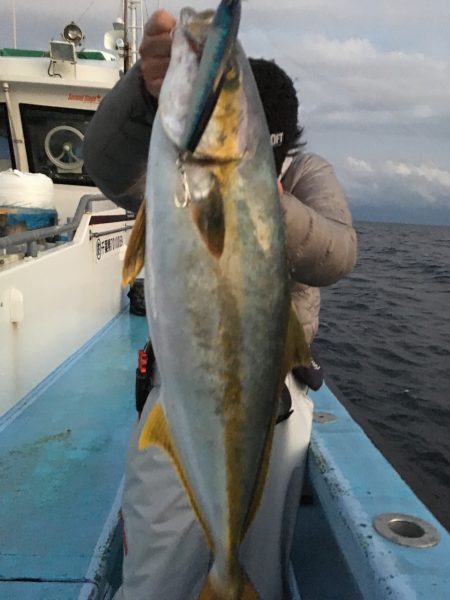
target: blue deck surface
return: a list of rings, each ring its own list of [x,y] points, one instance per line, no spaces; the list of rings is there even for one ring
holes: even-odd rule
[[[124,458],[131,425],[134,418],[134,380],[138,348],[142,347],[147,337],[146,319],[122,313],[81,352],[51,376],[50,385],[40,385],[35,394],[26,398],[26,410],[7,415],[0,422],[0,470],[1,492],[0,535],[0,598],[33,598],[60,599],[81,597],[96,598],[89,590],[89,582],[101,588],[100,579],[105,576],[105,555],[111,548],[111,537],[117,523]],[[34,585],[25,582],[35,579],[45,583]]]
[[[118,582],[121,544],[117,518],[125,453],[134,414],[134,383],[137,349],[143,346],[147,338],[147,320],[124,312],[79,352],[25,398],[21,404],[0,420],[0,600],[95,600],[106,597]],[[450,598],[450,537],[379,453],[326,386],[318,392],[312,395],[316,411],[331,411],[338,419],[333,423],[314,425],[307,472],[313,495],[313,504],[300,508],[291,561],[303,600],[344,600],[399,599],[446,600]],[[413,549],[398,546],[378,536],[373,527],[373,518],[383,512],[410,513],[433,524],[441,535],[441,542],[435,548]]]
[[[87,593],[89,595],[84,595],[85,600],[97,598],[97,586],[93,584],[86,585],[82,583],[68,583],[28,582],[9,582],[5,583],[0,581],[0,598],[3,600],[47,600],[51,599],[60,600],[74,600],[79,598],[83,598],[83,594]]]

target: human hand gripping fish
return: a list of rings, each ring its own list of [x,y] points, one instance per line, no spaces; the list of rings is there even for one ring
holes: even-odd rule
[[[184,9],[174,31],[170,63],[159,96],[159,107],[152,131],[147,174],[146,207],[141,209],[127,252],[124,276],[126,281],[140,270],[145,248],[147,317],[161,380],[161,403],[152,408],[138,441],[141,450],[155,443],[166,450],[172,460],[215,559],[198,600],[258,600],[258,592],[238,561],[240,546],[257,510],[266,479],[280,391],[286,374],[293,365],[309,364],[309,353],[302,329],[291,308],[284,232],[273,154],[264,113],[249,64],[236,38],[240,15],[240,0],[223,0],[215,12]]]
[[[158,98],[163,81],[169,65],[172,42],[172,31],[176,24],[175,18],[168,12],[162,9],[156,11],[147,22],[144,28],[142,41],[139,48],[140,58],[140,71],[147,90],[154,98]]]

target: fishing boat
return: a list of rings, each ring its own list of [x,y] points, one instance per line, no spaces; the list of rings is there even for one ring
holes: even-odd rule
[[[0,50],[0,170],[49,177],[54,194],[55,209],[0,208],[3,230],[0,240],[0,598],[37,600],[110,599],[121,582],[122,536],[119,514],[125,451],[134,413],[137,354],[149,338],[146,320],[130,313],[126,293],[120,286],[121,262],[133,219],[97,192],[84,168],[81,148],[86,127],[102,97],[119,78],[123,63],[104,53],[76,51],[77,29],[72,23],[66,31],[68,38],[46,52]],[[299,509],[291,560],[291,598],[309,600],[404,599],[443,600],[450,597],[450,536],[407,486],[341,405],[329,384],[310,394],[314,404],[314,425],[308,457],[305,492]],[[34,184],[24,187],[32,194]]]
[[[86,171],[83,158],[83,142],[86,128],[101,100],[128,66],[134,40],[127,41],[124,20],[119,19],[105,36],[109,51],[87,51],[82,49],[83,33],[74,22],[66,26],[60,40],[51,40],[47,51],[6,48],[0,50],[0,423],[1,503],[0,598],[77,598],[78,581],[86,581],[86,589],[91,589],[89,572],[79,574],[85,558],[90,557],[88,519],[96,526],[99,518],[93,507],[110,507],[109,488],[88,489],[109,474],[116,488],[115,473],[122,473],[120,437],[126,429],[127,413],[114,441],[102,426],[89,417],[89,406],[109,412],[101,384],[92,397],[78,396],[77,412],[93,435],[92,441],[77,439],[78,426],[67,410],[72,400],[57,382],[58,399],[51,416],[37,397],[49,399],[50,381],[55,381],[85,350],[127,307],[127,295],[121,284],[122,259],[134,218],[100,194]],[[93,451],[103,458],[108,442],[114,453],[98,472],[87,467]],[[57,426],[60,416],[65,423],[63,431],[43,433],[46,426]],[[84,389],[92,376],[86,372],[73,388]],[[58,542],[71,538],[77,548],[74,554]],[[65,503],[75,493],[80,513]],[[42,473],[53,462],[51,484]],[[26,436],[13,440],[15,426]],[[44,429],[31,416],[35,408],[37,417]],[[60,441],[71,456],[61,453]],[[78,478],[78,490],[71,488]]]

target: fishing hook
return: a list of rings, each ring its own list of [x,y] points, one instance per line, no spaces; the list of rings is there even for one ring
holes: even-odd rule
[[[183,193],[183,199],[181,202],[177,193],[174,196],[174,200],[176,208],[186,208],[190,203],[192,199],[189,187],[186,171],[184,167],[182,156],[180,155],[177,160],[176,163],[181,180],[181,182]]]

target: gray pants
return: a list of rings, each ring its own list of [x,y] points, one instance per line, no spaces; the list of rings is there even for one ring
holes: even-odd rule
[[[135,426],[130,442],[127,458],[123,503],[123,511],[127,548],[123,568],[123,583],[114,600],[197,600],[212,562],[204,537],[168,456],[159,448],[152,446],[143,451],[136,449],[140,433],[148,414],[159,398],[159,388],[154,388],[147,401],[141,419]],[[262,600],[284,600],[290,598],[288,587],[289,558],[293,533],[299,505],[307,450],[310,438],[312,419],[312,403],[306,395],[306,390],[296,382],[292,376],[288,376],[286,383],[291,393],[294,412],[289,419],[276,426],[269,470],[260,507],[241,547],[241,561]]]

